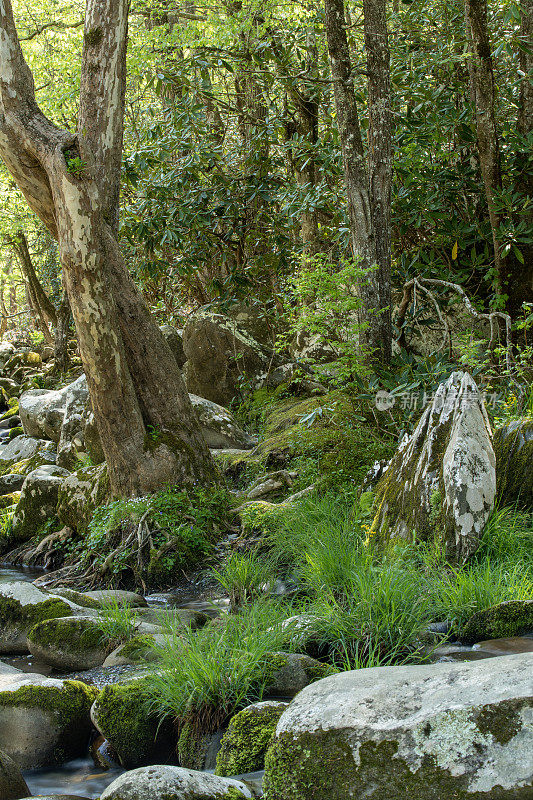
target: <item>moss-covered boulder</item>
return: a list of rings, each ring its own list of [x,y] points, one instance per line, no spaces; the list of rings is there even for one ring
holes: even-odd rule
[[[107,501],[109,493],[109,484],[106,465],[102,464],[95,467],[85,467],[72,473],[62,482],[58,492],[56,513],[62,523],[81,533],[85,532],[95,508]]]
[[[466,644],[473,644],[482,640],[497,639],[524,635],[533,633],[533,599],[523,601],[508,601],[477,612],[469,619],[459,632],[459,639]]]
[[[19,435],[4,445],[0,446],[0,474],[28,472],[28,466],[34,469],[45,463],[54,463],[56,456],[55,444],[54,443],[23,435]],[[31,460],[38,456],[37,462]],[[13,468],[20,464],[20,468]]]
[[[55,516],[59,490],[63,482],[69,475],[68,471],[55,465],[45,465],[34,470],[27,475],[23,484],[12,522],[11,539],[18,542],[26,541],[38,532],[48,520]]]
[[[4,753],[0,751],[0,800],[19,800],[29,795],[29,789],[24,779],[21,774],[20,769],[16,763]]]
[[[91,669],[102,665],[108,653],[108,642],[102,629],[95,618],[76,616],[45,620],[35,625],[29,632],[27,637],[28,647],[31,653],[37,660],[45,663],[60,671],[74,671]]]
[[[468,373],[454,372],[447,381],[440,385],[433,401],[424,412],[413,434],[402,441],[397,452],[376,487],[376,514],[370,530],[370,541],[382,544],[394,538],[412,540],[413,536],[423,541],[443,541],[449,560],[464,562],[478,547],[483,529],[493,508],[496,489],[496,471],[491,429],[481,395],[475,383]]]
[[[248,800],[253,797],[249,788],[242,782],[205,773],[172,766],[157,765],[130,771],[116,779],[102,794],[100,800],[203,800]]]
[[[365,797],[374,800],[441,800],[448,797],[457,800],[524,800],[531,798],[531,776],[533,745],[531,682],[532,654],[468,662],[373,668],[341,673],[307,687],[295,698],[281,717],[266,757],[264,786],[268,800],[352,800]]]
[[[286,703],[275,701],[263,701],[251,705],[237,713],[231,720],[228,729],[223,735],[220,749],[217,755],[215,775],[223,776],[239,775],[263,770],[266,751],[281,716],[287,707]]]
[[[171,727],[148,710],[146,685],[143,677],[123,683],[106,686],[96,700],[91,710],[91,718],[96,728],[110,743],[121,765],[128,769],[160,760],[166,761],[176,746],[176,739]]]
[[[71,616],[76,608],[74,604],[65,599],[54,596],[40,590],[28,582],[10,582],[0,585],[0,653],[28,653],[27,634],[39,622],[53,618]]]
[[[292,698],[308,685],[329,676],[336,674],[337,670],[330,665],[321,662],[307,655],[295,653],[275,652],[268,655],[268,667],[265,682],[265,694],[280,697]]]
[[[226,408],[216,403],[194,394],[189,394],[192,405],[198,417],[203,435],[209,447],[216,448],[252,448],[254,441],[241,427],[232,413]]]
[[[496,457],[497,491],[500,502],[504,504],[513,504],[518,503],[525,508],[533,509],[533,418],[529,417],[509,423],[496,429],[494,433],[494,449]]]
[[[166,641],[165,635],[161,634],[150,635],[148,634],[140,634],[133,637],[126,642],[119,645],[107,656],[103,664],[104,667],[113,667],[127,665],[140,665],[148,663],[152,663],[158,659],[157,652],[153,649],[157,646],[163,646]]]
[[[96,692],[80,682],[49,679],[39,675],[24,674],[23,676],[0,676],[0,748],[18,764],[21,769],[32,769],[60,764],[85,753],[91,728],[89,711]]]

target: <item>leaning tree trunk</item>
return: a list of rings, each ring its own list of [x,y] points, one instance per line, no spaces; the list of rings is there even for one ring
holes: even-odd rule
[[[386,0],[363,0],[365,49],[367,62],[369,123],[368,142],[368,154],[372,223],[375,241],[377,268],[376,274],[380,303],[381,352],[384,361],[389,362],[392,354],[391,291],[391,200],[392,178],[392,122],[390,72],[390,55],[388,39]]]
[[[45,343],[50,346],[53,342],[53,338],[50,331],[49,324],[56,325],[57,321],[55,308],[44,290],[38,278],[30,253],[26,236],[23,231],[18,231],[9,241],[18,258],[21,270],[27,285],[29,302],[37,318],[37,322],[43,334]]]
[[[500,150],[495,115],[495,87],[487,15],[487,0],[465,0],[465,7],[467,34],[473,51],[469,63],[471,90],[473,98],[479,159],[492,234],[494,253],[495,279],[495,289],[500,295],[503,291],[505,282],[501,243],[497,237],[501,221],[497,206],[497,195],[501,188],[501,167]]]
[[[390,325],[382,313],[390,304],[381,294],[382,289],[376,264],[377,260],[372,221],[372,214],[369,187],[369,178],[366,166],[353,82],[343,0],[325,0],[325,23],[332,79],[333,79],[338,128],[343,158],[345,185],[348,204],[353,254],[366,274],[359,287],[362,302],[361,321],[361,343],[374,360],[385,361],[390,350]]]
[[[116,495],[129,496],[149,492],[168,482],[185,484],[215,482],[214,465],[171,352],[129,276],[114,236],[118,222],[118,199],[125,82],[125,51],[127,31],[127,3],[123,0],[89,0],[86,14],[78,136],[56,128],[42,113],[36,103],[33,78],[20,49],[9,0],[0,0],[0,153],[27,200],[59,242],[64,284],[68,294],[94,411],[108,467],[111,486]]]

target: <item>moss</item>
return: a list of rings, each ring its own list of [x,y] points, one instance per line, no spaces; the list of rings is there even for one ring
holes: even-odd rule
[[[479,730],[483,734],[491,734],[494,739],[501,745],[505,745],[515,737],[520,730],[522,726],[521,716],[519,710],[522,704],[520,701],[507,700],[509,701],[503,701],[496,706],[492,705],[483,707],[476,717],[476,724]]]
[[[4,509],[9,508],[17,504],[20,497],[20,492],[15,492],[0,496],[0,509]]]
[[[473,644],[481,640],[503,638],[523,635],[533,632],[533,601],[520,601],[508,601],[478,612],[471,617],[459,633],[459,639],[466,644]]]
[[[105,687],[96,701],[95,712],[99,730],[108,739],[124,767],[140,766],[149,762],[155,751],[158,743],[158,735],[162,733],[158,720],[147,711],[147,695],[145,682],[142,678],[122,684],[116,684]]]
[[[22,426],[18,426],[10,429],[9,432],[8,437],[8,441],[10,441],[14,438],[20,435],[23,435],[24,433]]]
[[[58,493],[57,514],[62,523],[81,533],[86,532],[95,509],[105,503],[109,495],[109,482],[106,465],[99,465],[95,467],[84,467],[78,470],[70,476],[60,485]]]
[[[0,706],[9,707],[22,707],[37,708],[51,713],[57,717],[58,723],[67,718],[79,718],[89,714],[90,709],[98,694],[98,690],[79,681],[71,680],[64,680],[62,687],[37,685],[25,685],[14,691],[0,692]]]
[[[64,588],[53,590],[58,594],[76,604],[82,607],[98,610],[102,608],[102,604],[94,598],[88,596],[84,593],[71,589]]]
[[[153,637],[149,635],[139,635],[132,638],[121,647],[120,652],[120,656],[132,660],[143,660],[148,651],[151,651],[155,641]]]
[[[468,775],[451,775],[448,770],[438,766],[432,757],[425,756],[419,768],[414,771],[411,765],[398,757],[398,744],[394,741],[366,742],[358,749],[358,763],[354,758],[352,751],[345,739],[346,732],[337,730],[300,734],[296,737],[286,731],[276,738],[267,753],[264,786],[266,800],[348,800],[368,796],[368,789],[372,786],[372,800],[413,800],[442,800],[448,798],[455,800],[486,800],[487,792],[468,792]],[[490,792],[490,800],[525,800],[531,798],[531,786],[506,790],[495,785]]]
[[[34,626],[28,634],[28,638],[31,642],[44,647],[54,647],[71,652],[75,652],[99,649],[103,648],[104,633],[97,623],[90,620],[79,620],[75,622],[64,621],[60,618],[44,620]]]
[[[310,684],[327,677],[338,673],[338,670],[330,664],[320,662],[308,656],[300,655],[300,666],[305,672],[307,678]],[[279,652],[269,654],[267,666],[265,673],[265,685],[267,688],[275,683],[277,674],[288,667],[295,656],[287,653]]]
[[[87,30],[84,37],[87,44],[93,46],[97,46],[101,42],[103,37],[103,33],[102,29],[97,27]]]
[[[210,738],[209,734],[203,732],[195,719],[186,719],[182,724],[178,742],[177,750],[180,764],[184,768],[201,771],[203,769]]]
[[[10,398],[8,402],[10,407],[4,412],[0,416],[0,421],[10,418],[19,414],[19,407],[18,400],[14,398]]]
[[[38,603],[23,605],[16,599],[4,595],[0,595],[0,629],[6,628],[12,626],[16,626],[21,629],[32,629],[36,624],[46,620],[68,616],[72,616],[72,611],[69,605],[60,599],[55,598],[51,598]]]
[[[221,748],[217,756],[215,774],[221,776],[237,775],[262,770],[264,766],[265,755],[281,715],[287,706],[281,703],[270,703],[243,709],[233,717],[227,730],[222,739]]]
[[[502,504],[513,504],[517,503],[528,509],[533,509],[533,419],[526,418],[495,430],[493,443],[496,457],[496,467],[498,498]]]

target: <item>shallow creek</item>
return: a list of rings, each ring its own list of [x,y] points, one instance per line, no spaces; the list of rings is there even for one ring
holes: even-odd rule
[[[110,760],[104,744],[100,749],[104,763],[111,763],[107,770],[95,763],[92,757],[74,760],[54,769],[27,771],[24,776],[33,796],[60,794],[96,799],[124,770]],[[472,660],[533,651],[533,636],[526,636],[482,642],[471,647],[449,644],[437,649],[435,653],[436,660],[446,661],[455,660]],[[133,668],[127,666],[90,670],[83,673],[64,675],[54,673],[54,677],[68,677],[83,681],[100,687],[117,681]],[[200,582],[179,588],[172,595],[172,606],[193,601],[196,609],[207,611],[211,606],[209,602],[195,601],[207,587]],[[1,660],[24,671],[50,675],[51,668],[34,660],[32,656],[2,656]],[[0,565],[0,583],[16,580],[34,581],[42,572]],[[163,608],[169,604],[169,594],[154,594],[146,598],[150,606]],[[257,772],[252,776],[245,776],[259,787],[262,774]]]

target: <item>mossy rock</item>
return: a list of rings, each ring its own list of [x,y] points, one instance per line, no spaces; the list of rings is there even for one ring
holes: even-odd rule
[[[533,633],[533,600],[525,600],[523,601],[508,601],[477,612],[470,618],[459,632],[459,639],[466,644],[472,644],[484,640],[505,638],[524,635]]]
[[[223,778],[211,774],[168,765],[156,765],[127,772],[119,777],[101,794],[101,800],[251,800],[253,795],[248,787],[242,782],[227,778]]]
[[[4,677],[0,694],[0,748],[5,752],[23,769],[30,769],[53,766],[82,755],[86,752],[91,726],[89,712],[97,691],[78,681],[48,679],[38,675],[16,675]]]
[[[43,621],[34,626],[28,634],[27,638],[29,650],[36,659],[45,663],[60,671],[74,671],[91,669],[102,665],[108,652],[109,643],[97,620],[92,618],[79,616],[51,619]]]
[[[231,719],[228,729],[222,737],[221,747],[217,756],[215,775],[232,776],[263,770],[266,751],[274,733],[278,722],[283,712],[287,707],[286,703],[274,701],[264,701],[250,706],[240,711]]]
[[[265,677],[265,695],[280,697],[292,698],[305,687],[317,681],[337,673],[337,669],[331,665],[319,661],[305,654],[295,653],[276,652],[268,655],[267,659],[267,669]]]
[[[158,656],[154,648],[157,645],[161,645],[165,643],[165,637],[162,635],[153,635],[143,634],[134,636],[125,643],[121,644],[106,657],[103,666],[106,667],[152,663],[158,660]]]
[[[69,475],[59,488],[56,513],[62,523],[81,533],[85,533],[95,509],[107,501],[109,494],[109,483],[106,464],[102,464],[95,467],[85,467]]]
[[[533,418],[529,417],[512,422],[507,425],[497,428],[494,432],[494,449],[496,456],[497,493],[501,504],[513,504],[517,503],[524,508],[533,509]]]
[[[45,620],[57,618],[71,616],[73,612],[73,605],[60,598],[51,596],[41,591],[28,582],[13,582],[0,585],[0,652],[9,653],[28,653],[27,634],[37,624]]]
[[[30,795],[30,791],[16,763],[4,753],[0,751],[0,798],[3,800],[18,800]]]
[[[123,683],[106,686],[96,700],[91,710],[91,716],[93,723],[98,730],[110,743],[121,765],[128,770],[160,759],[166,760],[177,744],[171,726],[148,711],[148,694],[146,681],[143,677]]]
[[[0,509],[4,509],[13,507],[17,504],[20,498],[20,492],[14,492],[0,496]]]

